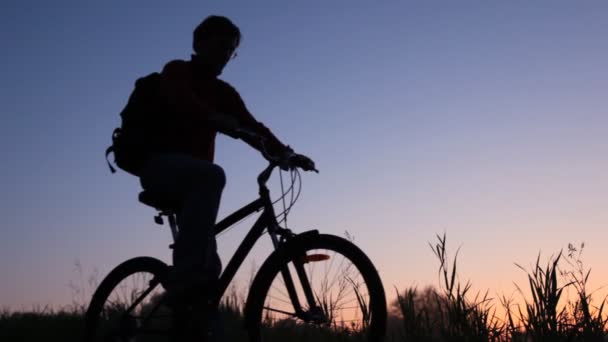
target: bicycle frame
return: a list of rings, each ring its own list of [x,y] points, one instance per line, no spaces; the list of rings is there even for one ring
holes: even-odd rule
[[[227,264],[220,276],[216,295],[213,298],[213,305],[219,305],[219,302],[236,273],[251,250],[257,241],[263,234],[265,229],[267,229],[276,251],[283,241],[294,235],[291,231],[280,227],[277,222],[269,191],[265,184],[269,178],[273,170],[278,165],[271,163],[258,177],[259,191],[260,197],[231,214],[215,225],[215,234],[216,236],[237,222],[255,212],[263,209],[262,214],[258,218]],[[295,312],[298,316],[305,316],[297,296],[294,283],[290,273],[288,267],[284,267],[281,271],[289,296],[294,306]],[[303,266],[303,262],[294,262],[295,269],[301,282],[302,288],[310,309],[316,308],[313,292],[309,283]]]
[[[247,256],[257,241],[263,234],[264,231],[267,227],[271,235],[276,237],[276,228],[278,228],[272,205],[268,206],[267,201],[261,197],[256,200],[243,207],[216,224],[215,229],[216,236],[237,222],[251,214],[264,208],[264,210],[247,234],[236,250],[221,274],[219,278],[219,283],[218,292],[215,297],[217,301],[222,297],[233,278]]]

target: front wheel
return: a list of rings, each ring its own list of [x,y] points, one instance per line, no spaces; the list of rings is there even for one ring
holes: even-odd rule
[[[283,249],[276,252],[266,261],[257,274],[249,293],[246,309],[247,330],[251,342],[290,341],[359,341],[372,342],[383,341],[386,331],[387,310],[384,289],[377,271],[367,256],[351,242],[336,236],[321,234],[311,234],[305,237],[296,237],[296,242]]]

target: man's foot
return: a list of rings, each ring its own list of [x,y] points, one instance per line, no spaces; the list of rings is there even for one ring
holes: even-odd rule
[[[166,287],[165,300],[171,304],[179,304],[196,302],[200,303],[202,299],[210,297],[210,281],[208,277],[198,272],[180,272],[173,268],[169,274],[169,278]]]
[[[186,306],[178,306],[173,309],[173,340],[183,342],[223,342],[223,329],[218,310],[213,308],[206,303],[190,303]]]

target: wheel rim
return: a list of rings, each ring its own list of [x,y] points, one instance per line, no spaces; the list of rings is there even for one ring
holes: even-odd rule
[[[168,341],[171,324],[171,310],[165,305],[161,305],[164,290],[152,273],[146,272],[137,272],[130,275],[118,283],[107,297],[99,313],[93,341],[115,342],[138,341]]]
[[[334,335],[356,337],[363,337],[367,335],[371,320],[370,299],[369,290],[360,271],[349,258],[333,250],[319,248],[307,251],[297,259],[303,261],[306,277],[311,284],[316,304],[313,308],[307,302],[306,297],[298,279],[293,260],[289,264],[289,272],[294,280],[298,299],[302,306],[302,312],[296,312],[291,303],[287,288],[280,272],[274,277],[265,298],[262,313],[262,335],[264,340],[274,340],[278,338],[293,338],[304,340],[313,340],[328,335]]]

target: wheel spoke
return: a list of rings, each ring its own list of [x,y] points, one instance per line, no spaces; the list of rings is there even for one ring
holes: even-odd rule
[[[281,310],[272,308],[270,307],[265,306],[264,309],[269,311],[281,313],[292,317],[296,317],[296,314]]]
[[[280,294],[284,297],[286,298],[290,298],[288,297],[290,296],[283,291],[278,288],[279,287],[274,286],[271,288]]]
[[[292,303],[288,301],[280,299],[276,297],[272,296],[268,296],[268,298],[273,299],[277,301],[291,305],[292,305]]]

